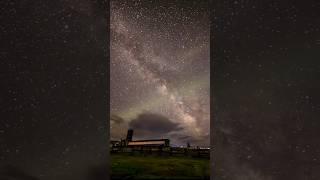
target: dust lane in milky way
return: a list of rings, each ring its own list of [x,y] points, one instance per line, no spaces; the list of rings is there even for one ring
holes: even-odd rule
[[[118,139],[124,136],[127,128],[132,126],[135,130],[135,138],[154,138],[161,137],[170,138],[173,144],[184,145],[189,142],[193,145],[209,146],[210,111],[209,82],[210,73],[209,48],[209,11],[206,7],[206,2],[199,3],[195,1],[184,2],[172,1],[153,1],[143,2],[111,1],[111,56],[110,60],[111,80],[111,114],[115,118],[111,118],[111,139]],[[153,127],[156,122],[157,126]],[[121,121],[114,120],[121,119]]]

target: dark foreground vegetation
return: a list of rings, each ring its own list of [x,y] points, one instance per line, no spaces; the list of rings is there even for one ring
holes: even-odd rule
[[[206,158],[179,157],[169,156],[146,156],[138,155],[116,154],[111,154],[111,175],[112,179],[209,179],[210,175],[210,160]]]

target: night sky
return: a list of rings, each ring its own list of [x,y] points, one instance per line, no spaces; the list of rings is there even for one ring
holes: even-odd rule
[[[212,113],[213,157],[214,168],[213,179],[218,180],[222,179],[231,180],[285,180],[320,179],[320,123],[319,119],[320,115],[319,97],[320,87],[320,5],[318,1],[290,1],[286,0],[276,1],[271,0],[261,1],[221,1],[213,1],[213,10],[211,34],[213,35],[211,52],[213,61],[211,84],[213,88],[212,95]]]
[[[161,1],[157,0],[145,1],[117,0],[111,2],[110,31],[111,35],[110,48],[110,82],[111,134],[111,138],[117,140],[124,138],[129,127],[134,129],[134,139],[163,138],[169,138],[172,145],[184,145],[188,142],[192,145],[209,146],[210,142],[210,51],[209,43],[210,39],[210,26],[208,1]]]
[[[101,168],[106,163],[107,147],[107,100],[106,90],[107,77],[108,23],[107,18],[108,6],[104,2],[80,0],[74,1],[23,1],[1,1],[1,37],[0,63],[1,68],[0,75],[1,82],[0,99],[1,108],[0,131],[0,180],[4,174],[17,174],[22,171],[41,180],[70,180],[93,179],[97,168]]]

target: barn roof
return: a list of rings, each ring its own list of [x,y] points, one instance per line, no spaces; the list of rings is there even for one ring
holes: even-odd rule
[[[170,139],[148,139],[146,140],[134,140],[129,142],[142,142],[155,141],[165,141]]]

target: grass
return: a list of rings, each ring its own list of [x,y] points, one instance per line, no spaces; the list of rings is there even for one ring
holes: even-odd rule
[[[168,157],[160,156],[135,156],[116,154],[111,154],[111,175],[112,179],[209,179],[210,175],[210,163],[209,159],[196,158],[186,157],[178,157],[166,156]]]

